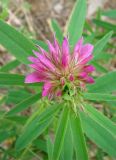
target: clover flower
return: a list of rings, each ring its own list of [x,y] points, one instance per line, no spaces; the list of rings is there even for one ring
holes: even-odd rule
[[[26,76],[25,83],[37,83],[42,82],[44,83],[42,92],[42,96],[48,96],[49,100],[60,96],[63,96],[65,93],[70,94],[73,92],[73,94],[78,94],[78,89],[83,90],[85,87],[87,83],[94,83],[94,79],[89,75],[96,69],[91,65],[87,65],[88,62],[93,58],[92,53],[93,49],[93,45],[89,44],[87,44],[83,45],[83,38],[80,39],[75,46],[71,54],[69,45],[68,38],[65,37],[62,43],[62,46],[60,47],[55,37],[54,36],[54,40],[53,44],[49,41],[47,41],[49,49],[49,51],[48,52],[43,49],[39,46],[39,51],[33,51],[36,57],[32,56],[28,57],[29,61],[33,62],[29,66],[36,70],[32,73]]]

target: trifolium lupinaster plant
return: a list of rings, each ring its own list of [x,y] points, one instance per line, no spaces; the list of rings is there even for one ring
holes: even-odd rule
[[[115,31],[115,27],[112,23],[111,25],[102,20],[102,13],[105,17],[105,12],[98,13],[98,17],[89,23],[86,19],[86,0],[77,0],[75,4],[69,19],[63,29],[63,31],[56,20],[49,20],[49,26],[51,30],[51,41],[48,40],[44,41],[29,39],[2,20],[0,20],[0,44],[8,50],[16,59],[10,62],[6,65],[0,68],[0,89],[2,88],[6,95],[0,99],[0,104],[8,104],[7,111],[4,107],[0,106],[0,157],[2,152],[2,160],[6,158],[20,160],[31,160],[35,159],[40,160],[92,160],[91,152],[94,152],[94,159],[101,160],[107,156],[116,159],[116,137],[115,114],[116,98],[115,94],[116,88],[116,72],[108,69],[106,63],[111,65],[113,54],[109,54],[115,47],[113,43],[113,38],[115,34],[111,30]],[[12,70],[21,64],[25,65],[27,69],[25,72],[16,74],[12,73]],[[110,15],[110,17],[113,15],[114,11],[106,12],[106,16]],[[10,145],[6,148],[1,144],[5,144],[10,141]],[[101,27],[103,32],[101,34]]]
[[[55,37],[54,35],[54,39],[53,44],[49,41],[47,41],[49,49],[49,51],[48,52],[39,46],[38,47],[39,51],[33,51],[36,57],[32,56],[28,57],[29,61],[33,62],[29,66],[33,68],[35,71],[31,73],[26,76],[25,83],[37,83],[42,82],[44,83],[42,91],[42,97],[48,96],[47,97],[51,100],[59,99],[60,100],[66,99],[72,101],[76,100],[76,103],[80,103],[79,100],[81,100],[82,94],[86,89],[86,84],[90,84],[94,83],[94,79],[91,77],[91,73],[96,69],[91,65],[88,65],[88,63],[93,57],[92,53],[93,49],[94,48],[92,44],[83,44],[83,38],[79,39],[79,40],[76,44],[71,54],[69,43],[66,37],[63,39],[62,46],[60,46]]]

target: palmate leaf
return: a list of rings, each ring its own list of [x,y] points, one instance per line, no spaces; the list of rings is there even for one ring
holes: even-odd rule
[[[53,150],[53,154],[52,159],[59,160],[60,154],[63,146],[64,140],[65,135],[68,123],[69,111],[69,109],[66,105],[62,113],[59,123],[58,128],[56,134],[54,145]]]
[[[75,146],[76,156],[78,160],[88,160],[88,156],[87,152],[86,145],[83,132],[82,127],[82,126],[79,114],[77,112],[77,115],[75,115],[74,111],[71,111],[70,120],[71,124],[71,128],[73,140],[74,146]]]
[[[32,143],[32,141],[36,139],[50,124],[51,123],[53,118],[55,114],[60,108],[60,106],[58,105],[54,105],[56,106],[48,107],[49,108],[44,111],[44,112],[40,114],[39,111],[32,115],[27,121],[23,129],[21,134],[17,140],[16,143],[16,150],[21,150],[28,146],[28,145]]]
[[[101,113],[91,106],[89,105],[85,105],[85,112],[80,112],[82,123],[82,124],[84,131],[89,138],[96,144],[112,157],[116,157],[116,151],[115,153],[116,143],[116,128],[112,121],[110,120]]]
[[[104,93],[108,93],[112,92],[116,90],[116,72],[114,71],[112,72],[110,72],[96,79],[94,84],[88,86],[88,90],[89,92]]]
[[[69,36],[69,41],[71,46],[73,47],[78,40],[82,35],[84,25],[85,21],[86,11],[86,0],[77,0],[73,9],[70,17],[69,20],[66,25],[66,34],[70,35]]]
[[[10,50],[10,53],[14,55],[17,59],[18,60],[25,64],[27,64],[30,62],[27,59],[28,56],[33,54],[32,51],[32,50],[36,50],[36,48],[32,42],[30,41],[22,34],[6,23],[1,20],[0,21],[0,44],[4,46],[9,52]]]

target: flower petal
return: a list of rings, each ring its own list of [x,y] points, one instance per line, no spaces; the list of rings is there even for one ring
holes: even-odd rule
[[[90,73],[94,71],[95,71],[95,67],[91,65],[88,65],[84,67],[84,71],[88,73]]]
[[[80,53],[80,52],[83,42],[83,36],[82,39],[81,37],[75,46],[74,49],[73,53],[74,51],[73,55],[73,59],[75,59],[76,63],[79,57]]]
[[[84,65],[88,62],[93,58],[93,55],[92,55],[88,56],[88,57],[84,59],[80,59],[78,62],[79,65]]]
[[[25,83],[33,83],[45,81],[43,79],[43,77],[39,76],[38,72],[34,72],[26,76],[25,81]]]
[[[80,58],[79,56],[80,61],[81,61],[88,57],[92,54],[93,48],[94,48],[93,45],[89,44],[84,45],[81,49]]]
[[[47,82],[45,83],[44,84],[42,94],[43,97],[48,95],[49,94],[52,87],[51,83]]]
[[[70,53],[69,48],[69,46],[68,39],[65,37],[62,44],[62,64],[64,68],[67,67],[68,63],[69,64],[70,55],[69,51]]]
[[[93,78],[88,76],[86,79],[86,82],[91,84],[94,83],[94,79]]]

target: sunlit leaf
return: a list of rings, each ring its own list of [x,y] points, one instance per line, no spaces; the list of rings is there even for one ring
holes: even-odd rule
[[[116,128],[112,121],[110,120],[98,111],[91,106],[89,105],[85,105],[85,112],[81,112],[81,116],[83,128],[87,136],[96,144],[101,148],[107,153],[113,157],[116,157],[116,151],[115,153],[116,143]]]
[[[88,86],[88,91],[91,92],[96,92],[109,93],[116,90],[116,72],[114,71],[115,72],[110,72],[100,77],[99,77],[96,79],[94,84]]]
[[[81,124],[82,126],[79,114],[75,115],[74,111],[71,111],[70,122],[71,120],[71,129],[73,138],[73,142],[75,146],[76,156],[78,160],[88,160],[88,156],[86,146],[83,132],[82,128]]]
[[[78,40],[82,35],[84,25],[85,21],[86,11],[86,0],[76,0],[76,2],[71,14],[71,15],[68,22],[66,26],[66,34],[70,35],[69,36],[70,45],[73,47]]]
[[[65,107],[62,113],[59,123],[58,128],[56,134],[54,145],[53,151],[53,155],[52,159],[59,160],[60,154],[63,146],[65,134],[66,132],[68,122],[69,110],[66,106]]]
[[[33,54],[32,51],[32,50],[36,49],[33,43],[30,41],[23,35],[12,27],[6,23],[1,20],[0,21],[0,44],[1,44],[7,49],[9,49],[7,50],[11,52],[10,53],[14,55],[18,60],[25,64],[27,64],[30,62],[27,59],[28,56]]]

